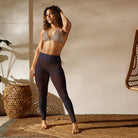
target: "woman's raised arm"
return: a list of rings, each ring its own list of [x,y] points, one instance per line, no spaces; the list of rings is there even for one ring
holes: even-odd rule
[[[62,10],[61,9],[60,13],[63,25],[62,29],[63,29],[64,32],[69,33],[71,29],[71,23],[68,18],[64,15]]]

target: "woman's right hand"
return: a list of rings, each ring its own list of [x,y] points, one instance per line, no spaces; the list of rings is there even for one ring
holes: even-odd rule
[[[33,77],[35,76],[34,70],[36,69],[33,67],[31,67],[30,72],[30,76]]]

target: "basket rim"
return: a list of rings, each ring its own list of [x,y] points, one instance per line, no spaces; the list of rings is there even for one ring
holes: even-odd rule
[[[30,86],[30,84],[8,84],[10,85],[6,85],[6,87],[13,86]]]

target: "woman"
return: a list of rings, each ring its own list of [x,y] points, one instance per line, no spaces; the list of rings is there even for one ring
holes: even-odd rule
[[[32,77],[35,76],[36,85],[37,85],[39,92],[39,105],[41,113],[42,122],[41,129],[45,129],[47,128],[46,117],[47,97],[48,89],[49,75],[56,89],[66,108],[70,116],[72,123],[73,128],[72,131],[73,134],[79,132],[78,126],[77,125],[73,107],[72,103],[68,95],[66,88],[66,82],[64,72],[62,68],[61,63],[60,55],[66,41],[68,37],[68,35],[71,29],[71,23],[63,13],[63,11],[57,6],[50,6],[50,7],[45,8],[43,17],[44,21],[43,28],[40,35],[40,41],[36,49],[34,59],[30,70],[30,74]],[[34,73],[35,70],[35,75]]]

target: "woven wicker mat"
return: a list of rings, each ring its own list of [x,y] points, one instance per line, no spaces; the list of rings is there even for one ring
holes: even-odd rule
[[[56,138],[112,138],[126,138],[130,137],[133,138],[137,138],[138,136],[138,116],[136,115],[76,115],[77,120],[80,131],[80,133],[76,134],[75,135],[71,134],[72,125],[69,116],[65,115],[66,116],[47,116],[47,119],[48,129],[44,130],[40,130],[41,122],[41,118],[39,117],[31,117],[20,119],[15,120],[8,128],[6,132],[5,132],[3,136],[6,137],[37,137]]]

